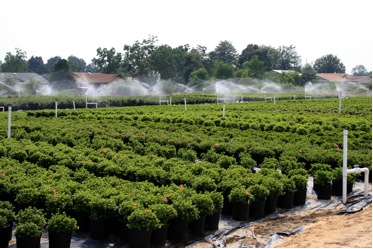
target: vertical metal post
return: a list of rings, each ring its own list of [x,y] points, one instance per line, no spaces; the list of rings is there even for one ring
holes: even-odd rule
[[[276,96],[274,96],[274,104],[276,104]]]
[[[184,98],[184,108],[185,112],[187,109],[186,102],[186,98]]]
[[[225,105],[223,105],[222,115],[224,118],[225,114]]]
[[[58,114],[58,103],[56,100],[55,105],[55,115],[56,119],[58,116],[57,112]]]
[[[73,109],[75,110],[76,109],[75,106],[75,101],[73,99]]]
[[[10,105],[8,108],[8,131],[7,138],[10,138],[11,136],[11,116],[12,108]]]

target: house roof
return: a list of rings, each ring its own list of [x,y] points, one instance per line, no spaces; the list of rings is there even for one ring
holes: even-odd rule
[[[50,82],[47,80],[42,76],[36,73],[22,73],[4,72],[0,72],[0,81],[5,83],[6,79],[11,78],[18,80],[20,82],[27,82],[31,80],[32,79],[34,79],[38,81],[42,84],[47,84]]]
[[[119,78],[123,78],[118,74],[111,74],[99,73],[79,72],[74,72],[73,74],[77,80],[80,80],[90,84],[107,84],[112,82],[116,79]]]
[[[324,80],[331,81],[345,81],[363,83],[369,82],[372,80],[367,76],[351,76],[345,73],[317,73],[316,76]]]

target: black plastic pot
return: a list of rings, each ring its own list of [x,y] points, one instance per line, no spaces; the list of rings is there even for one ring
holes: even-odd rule
[[[249,217],[253,219],[253,220],[258,219],[264,216],[265,212],[265,206],[266,200],[257,200],[253,202],[252,202],[250,206],[250,213]]]
[[[202,215],[196,220],[194,220],[189,223],[188,227],[191,234],[198,235],[203,235],[205,230],[205,225],[206,215]]]
[[[277,204],[278,198],[278,196],[274,196],[276,197],[271,197],[267,198],[265,205],[265,212],[266,214],[270,214],[276,211]]]
[[[342,196],[343,194],[343,181],[341,180],[334,180],[332,183],[332,195],[335,196]],[[348,181],[347,186],[347,194],[351,193],[353,189],[353,183],[349,183]]]
[[[218,230],[219,228],[219,224],[221,212],[221,210],[218,210],[218,211],[211,215],[207,215],[206,217],[205,226],[206,230]]]
[[[165,224],[167,225],[164,225],[160,228],[152,231],[151,237],[150,244],[157,247],[161,247],[165,246],[168,234],[168,232],[169,224]]]
[[[221,214],[224,215],[228,215],[228,216],[232,215],[233,206],[232,204],[229,200],[229,199],[227,195],[223,195],[223,207],[221,211]]]
[[[1,227],[0,230],[0,248],[7,248],[9,244],[10,239],[9,238],[9,232],[10,230],[10,234],[11,236],[12,229],[11,225],[9,225],[5,227]]]
[[[238,221],[246,221],[249,219],[250,205],[251,204],[241,203],[232,203],[233,205],[232,215],[232,219]]]
[[[277,206],[281,208],[284,208],[289,209],[293,208],[294,196],[295,192],[289,192],[282,195],[281,195],[278,197]]]
[[[293,202],[294,206],[305,205],[306,201],[307,192],[307,188],[306,188],[302,190],[297,190],[294,194],[294,198]]]
[[[324,185],[319,185],[318,187],[317,198],[320,199],[325,200],[329,200],[331,199],[332,191],[332,185],[330,184],[326,184]]]
[[[152,231],[140,230],[134,229],[130,229],[128,230],[129,234],[128,243],[130,248],[148,248],[150,247],[150,243],[151,235]]]
[[[170,224],[168,231],[168,239],[173,240],[179,241],[183,241],[187,240],[188,234],[188,228],[189,222],[185,220],[175,219],[171,221]]]
[[[49,244],[49,248],[70,248],[70,247],[72,232],[50,232],[49,230],[48,234]]]
[[[107,219],[90,219],[90,236],[92,239],[101,240],[108,239],[110,234],[110,230],[109,223]]]
[[[40,248],[40,242],[41,236],[35,237],[17,237],[16,235],[16,247],[19,248]]]

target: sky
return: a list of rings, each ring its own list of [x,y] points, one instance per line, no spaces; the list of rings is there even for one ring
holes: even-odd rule
[[[239,54],[250,44],[271,46],[275,48],[293,45],[303,64],[312,62],[325,55],[332,54],[338,57],[345,66],[348,74],[356,65],[363,65],[368,71],[372,70],[372,30],[371,0],[245,0],[97,0],[68,0],[62,1],[40,0],[2,0],[0,6],[0,60],[4,62],[6,52],[16,54],[16,47],[27,53],[27,60],[33,56],[41,56],[45,64],[50,57],[59,56],[66,59],[71,55],[84,59],[87,64],[97,55],[96,51],[99,47],[108,49],[115,48],[116,52],[123,52],[123,45],[131,45],[152,35],[158,37],[157,46],[166,44],[172,47],[188,44],[192,47],[199,45],[207,47],[207,52],[213,51],[221,41],[230,41]]]

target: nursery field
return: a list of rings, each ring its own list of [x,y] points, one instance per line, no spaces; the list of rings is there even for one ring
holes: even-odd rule
[[[80,232],[88,231],[92,239],[109,240],[113,236],[126,244],[133,230],[152,231],[149,236],[156,236],[154,231],[170,225],[166,239],[172,241],[184,241],[185,237],[173,233],[176,221],[186,221],[188,234],[203,235],[217,227],[207,225],[207,220],[217,214],[232,215],[232,219],[250,222],[271,212],[267,210],[261,214],[240,218],[227,211],[228,205],[236,203],[255,203],[303,190],[307,184],[307,176],[312,176],[321,185],[325,182],[331,183],[341,179],[343,130],[348,129],[348,168],[356,166],[372,168],[372,96],[342,98],[342,107],[339,112],[339,98],[307,99],[279,99],[275,101],[246,101],[239,103],[217,103],[185,105],[180,101],[172,105],[153,105],[97,108],[53,109],[37,110],[28,110],[19,105],[11,115],[10,139],[8,133],[9,112],[0,112],[0,202],[11,203],[15,221],[14,234],[21,234],[22,230],[16,231],[20,223],[19,212],[30,206],[41,210],[47,222],[55,215],[64,213],[77,220]],[[103,234],[92,230],[92,224],[104,220],[109,227]],[[201,230],[196,229],[197,221],[207,217],[205,227]],[[129,241],[129,247],[135,247],[137,242]],[[44,224],[39,228],[45,232],[48,227]],[[164,246],[165,242],[156,243],[151,245]],[[0,204],[0,217],[4,208]],[[349,181],[357,180],[352,177]]]

